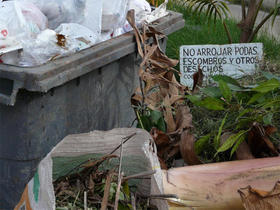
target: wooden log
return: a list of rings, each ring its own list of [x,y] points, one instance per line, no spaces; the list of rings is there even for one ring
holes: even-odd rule
[[[170,169],[167,171],[163,170],[163,184],[164,194],[176,194],[180,199],[176,201],[176,205],[169,202],[169,209],[175,210],[184,209],[207,210],[205,209],[226,210],[235,210],[244,209],[242,205],[238,189],[249,186],[262,190],[270,191],[278,180],[280,180],[280,157],[268,158],[227,162],[221,163],[208,164]]]

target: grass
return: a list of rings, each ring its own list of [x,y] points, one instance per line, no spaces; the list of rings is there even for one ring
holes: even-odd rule
[[[168,9],[178,12],[182,14],[185,20],[185,27],[178,31],[168,36],[168,39],[166,53],[171,58],[179,59],[179,49],[181,45],[219,44],[228,44],[228,40],[221,21],[217,21],[216,26],[213,22],[209,24],[207,23],[207,19],[204,15],[198,16],[194,15],[191,11],[175,3],[171,3],[168,5]],[[280,57],[280,43],[274,39],[268,37],[263,34],[254,40],[254,42],[263,42],[264,46],[265,59],[275,62],[279,63]],[[236,24],[236,21],[227,18],[226,22],[232,37],[233,43],[238,43],[239,39],[240,31]]]

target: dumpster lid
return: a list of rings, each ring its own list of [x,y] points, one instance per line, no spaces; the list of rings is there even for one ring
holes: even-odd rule
[[[134,32],[130,32],[114,38],[97,44],[89,48],[68,56],[54,60],[42,65],[33,67],[21,67],[4,64],[0,64],[0,99],[0,103],[8,105],[14,105],[17,93],[19,89],[25,89],[29,91],[40,92],[46,92],[52,88],[59,86],[69,81],[79,77],[103,66],[121,58],[136,51],[136,43],[134,39]],[[184,21],[182,14],[171,11],[170,10],[168,15],[157,20],[152,23],[152,26],[166,35],[168,35],[180,29],[184,26]],[[1,83],[11,83],[13,87],[9,94],[4,94],[1,90],[5,89]]]

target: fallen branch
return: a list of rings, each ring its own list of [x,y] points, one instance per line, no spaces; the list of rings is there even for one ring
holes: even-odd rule
[[[151,176],[157,172],[154,170],[152,171],[143,172],[136,174],[124,177],[122,181],[124,182],[130,179],[137,179],[141,178],[140,179],[144,177]]]

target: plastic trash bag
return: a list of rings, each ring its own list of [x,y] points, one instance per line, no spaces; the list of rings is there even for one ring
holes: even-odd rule
[[[104,0],[103,2],[102,21],[102,31],[106,31],[118,28],[122,26],[125,23],[128,6],[128,0]]]
[[[23,50],[19,64],[21,66],[34,66],[43,64],[47,62],[56,58],[68,55],[80,51],[89,47],[95,44],[97,40],[96,34],[89,29],[81,25],[73,23],[67,24],[61,24],[58,28],[54,30],[48,29],[42,32],[38,35],[36,39],[32,40],[26,40],[23,44]]]
[[[31,2],[37,6],[45,15],[48,19],[49,23],[49,27],[50,29],[54,29],[58,27],[61,23],[68,23],[73,22],[78,23],[82,22],[84,17],[83,15],[85,7],[85,4],[86,0],[18,0],[16,1],[23,2]]]
[[[150,23],[158,19],[167,15],[168,13],[166,7],[167,9],[167,6],[168,0],[164,0],[166,1],[163,3],[148,15],[145,16],[145,22],[146,20],[149,24]]]
[[[81,25],[73,23],[69,23],[67,24],[62,24],[55,30],[57,34],[64,35],[66,39],[66,47],[68,51],[73,52],[77,52],[81,50],[85,49],[95,44],[96,43],[98,38],[94,32],[87,28]]]
[[[9,36],[12,37],[16,37],[20,38],[21,37],[36,36],[42,30],[46,29],[48,25],[47,19],[43,13],[33,4],[29,2],[4,1],[6,2],[0,2],[0,38],[5,38]]]
[[[47,19],[43,13],[33,4],[29,2],[23,2],[8,1],[4,2],[0,2],[0,50],[0,62],[8,64],[17,64],[19,61],[19,54],[18,50],[22,48],[22,41],[29,40],[35,37],[43,30],[47,28],[48,23]]]
[[[101,24],[102,8],[102,4],[103,0],[16,0],[25,2],[26,1],[34,3],[46,16],[49,22],[49,28],[53,30],[63,23],[77,23],[85,26],[99,34],[101,33]]]
[[[39,34],[36,39],[29,39],[22,42],[23,50],[21,54],[20,60],[19,63],[20,66],[33,66],[40,65],[58,56],[66,53],[66,50],[61,47],[57,44],[58,41],[56,32],[50,29],[46,29]]]

